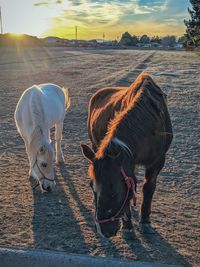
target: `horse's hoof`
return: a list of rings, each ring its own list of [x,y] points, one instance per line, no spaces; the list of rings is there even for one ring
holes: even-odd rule
[[[122,238],[128,240],[135,240],[136,238],[135,234],[133,230],[133,229],[128,230],[130,229],[123,229],[122,232]]]
[[[141,229],[141,233],[144,234],[156,234],[155,230],[152,228],[151,224],[147,223],[143,223],[143,225],[142,223],[140,227]]]

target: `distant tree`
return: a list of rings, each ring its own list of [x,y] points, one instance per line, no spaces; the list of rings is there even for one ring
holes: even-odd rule
[[[126,33],[123,33],[120,41],[120,44],[125,45],[132,45],[132,37],[128,32],[124,32]]]
[[[146,35],[142,35],[140,39],[140,43],[146,44],[150,43],[150,38]]]
[[[176,42],[176,37],[174,36],[166,36],[162,38],[162,42],[161,42],[163,46],[172,48],[173,47],[175,46]]]
[[[120,42],[120,44],[129,46],[134,45],[136,45],[137,41],[137,37],[135,36],[131,36],[131,34],[127,32],[125,32],[124,34],[123,32]]]
[[[188,11],[191,17],[191,19],[187,21],[188,20],[184,20],[184,22],[187,28],[186,29],[186,35],[185,33],[186,40],[184,44],[186,48],[193,48],[200,47],[200,0],[190,0],[192,6],[192,10],[188,8]]]
[[[184,36],[182,36],[178,38],[177,42],[180,44],[184,44],[186,41],[186,37]]]
[[[151,42],[157,43],[160,44],[162,40],[161,39],[159,36],[153,36],[150,41]]]
[[[136,45],[138,42],[138,37],[134,35],[133,34],[132,39],[133,45]]]

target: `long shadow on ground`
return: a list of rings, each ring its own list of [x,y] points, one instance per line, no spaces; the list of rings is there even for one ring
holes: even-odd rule
[[[71,196],[76,203],[80,213],[88,229],[93,232],[98,243],[100,243],[102,252],[104,255],[109,256],[113,253],[114,253],[116,257],[120,257],[119,249],[113,241],[108,239],[104,239],[99,236],[96,232],[94,226],[93,215],[80,198],[73,180],[70,176],[68,171],[65,165],[61,165],[63,166],[60,166],[60,173],[65,183],[65,186],[67,186]],[[88,253],[92,250],[95,249],[96,245],[94,244],[89,243],[88,246],[89,246]]]
[[[49,249],[58,250],[66,250],[72,253],[78,252],[77,244],[81,244],[81,248],[82,252],[87,252],[88,249],[83,236],[81,229],[79,225],[76,221],[73,211],[73,207],[70,206],[69,200],[66,195],[62,188],[58,182],[55,192],[47,193],[42,193],[38,191],[34,191],[34,214],[32,222],[34,239],[34,244],[35,248]]]
[[[134,252],[137,256],[138,260],[159,262],[165,264],[171,264],[185,266],[192,266],[180,253],[176,251],[176,249],[172,246],[154,229],[155,233],[153,234],[142,234],[139,225],[139,215],[137,211],[133,210],[134,229],[136,233],[135,240],[126,240],[126,241],[128,245]]]

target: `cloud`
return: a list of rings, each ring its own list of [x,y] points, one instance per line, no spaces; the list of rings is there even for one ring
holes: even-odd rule
[[[40,6],[49,5],[49,2],[38,2],[33,4],[35,6]]]
[[[154,6],[163,6],[167,0],[139,0],[139,4],[141,5]]]
[[[117,31],[121,34],[121,32],[132,29],[133,34],[136,30],[138,35],[141,30],[141,34],[145,32],[145,27],[147,34],[156,34],[156,27],[158,30],[158,34],[161,34],[163,28],[163,31],[167,30],[167,35],[170,31],[171,26],[171,32],[178,32],[184,29],[183,19],[186,17],[187,9],[189,5],[189,0],[127,0],[122,1],[118,0],[63,0],[60,6],[60,12],[59,16],[55,17],[51,20],[51,30],[59,33],[73,32],[75,24],[79,26],[79,31],[85,34],[84,36],[92,34],[91,38],[95,38],[93,33],[104,31],[111,35]],[[49,0],[41,3],[47,3],[51,4],[59,1]]]
[[[61,0],[52,0],[54,1],[50,0],[46,0],[48,1],[40,1],[33,4],[35,7],[42,6],[47,6],[53,4],[62,4],[63,1]]]
[[[62,15],[63,19],[76,21],[86,25],[90,25],[92,27],[95,23],[96,27],[99,24],[105,24],[105,26],[115,25],[120,22],[123,17],[127,15],[134,17],[134,15],[139,15],[150,14],[155,10],[151,7],[147,6],[139,6],[138,1],[115,1],[103,0],[99,1],[87,0],[77,0],[79,1],[70,0],[70,4],[67,10],[63,10]]]

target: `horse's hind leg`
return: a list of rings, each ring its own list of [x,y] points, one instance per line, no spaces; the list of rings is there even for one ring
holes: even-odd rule
[[[56,142],[55,146],[56,150],[56,163],[58,164],[64,162],[64,159],[61,146],[62,136],[63,125],[63,121],[58,123],[55,126],[55,138]]]
[[[143,187],[143,199],[141,207],[141,217],[140,219],[142,232],[145,233],[154,233],[153,229],[151,228],[150,223],[151,206],[153,195],[156,187],[156,183],[157,177],[161,169],[163,168],[165,160],[165,157],[164,157],[161,159],[154,165],[149,168],[146,169],[145,174],[144,182]]]

